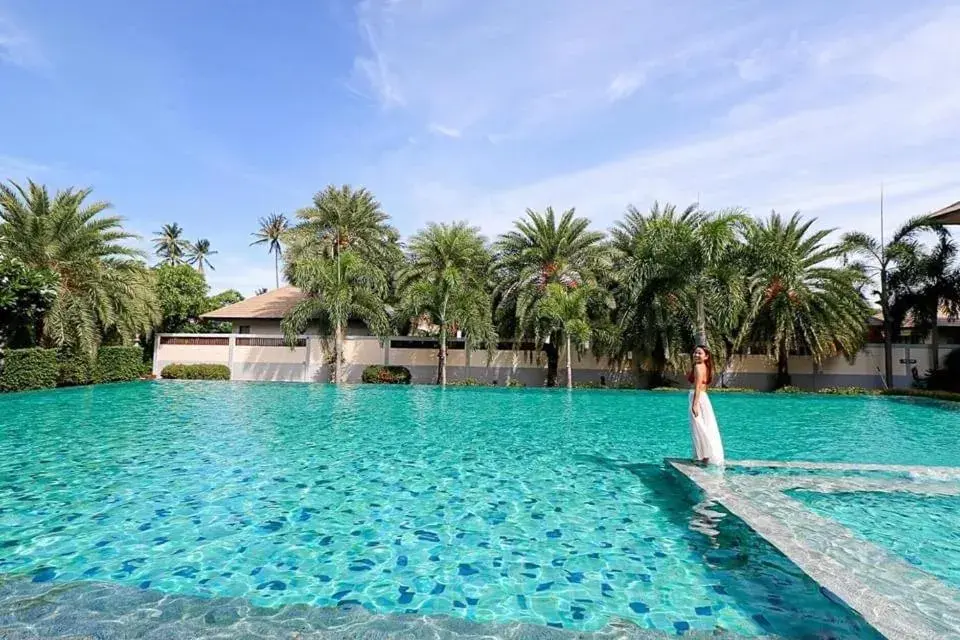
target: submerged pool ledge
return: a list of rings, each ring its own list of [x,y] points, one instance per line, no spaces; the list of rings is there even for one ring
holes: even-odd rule
[[[824,491],[906,491],[944,495],[960,494],[960,486],[946,486],[941,483],[908,482],[873,478],[807,478],[792,476],[733,474],[703,467],[686,460],[666,459],[667,465],[698,487],[708,499],[719,503],[777,549],[820,585],[825,594],[849,607],[880,633],[891,639],[918,640],[933,638],[960,638],[960,592],[938,579],[913,567],[888,551],[858,538],[848,529],[835,521],[820,516],[783,492],[788,489],[801,487]],[[828,465],[821,463],[749,461],[728,461],[729,467],[788,467],[793,469],[910,472],[920,476],[940,477],[960,470],[929,467],[906,467],[856,464]]]

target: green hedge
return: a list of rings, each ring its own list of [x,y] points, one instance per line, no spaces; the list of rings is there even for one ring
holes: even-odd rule
[[[9,391],[17,391],[35,389],[52,388],[56,386],[59,375],[59,365],[56,351],[38,348],[7,350],[3,356],[3,367],[0,373],[0,390]]]
[[[886,389],[882,391],[882,395],[890,396],[913,397],[917,397],[950,402],[960,402],[960,393],[944,391],[905,388],[894,388],[892,389]]]
[[[397,366],[372,365],[365,368],[362,373],[362,380],[364,383],[387,384],[410,384],[412,376],[410,370],[405,367]]]
[[[172,364],[164,367],[161,372],[161,377],[165,379],[208,380],[230,380],[230,370],[228,366],[219,364]]]
[[[58,352],[59,368],[58,386],[72,386],[87,385],[93,382],[94,376],[94,362],[88,354],[82,351],[75,351],[66,349]]]
[[[113,382],[138,380],[143,372],[143,349],[138,346],[104,346],[99,349],[93,378],[93,382]]]

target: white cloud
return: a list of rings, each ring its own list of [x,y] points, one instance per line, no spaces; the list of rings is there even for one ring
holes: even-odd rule
[[[32,69],[46,67],[48,62],[36,40],[24,29],[13,21],[12,17],[0,14],[0,62],[20,67]]]
[[[451,138],[461,138],[462,132],[458,129],[435,123],[429,125],[428,129],[433,133]]]
[[[564,140],[562,170],[549,163],[525,169],[517,180],[503,164],[523,146],[508,136],[495,137],[499,144],[473,163],[478,165],[499,164],[504,171],[486,179],[438,174],[431,163],[430,189],[415,188],[428,177],[411,168],[405,181],[395,180],[414,218],[435,217],[437,211],[452,211],[479,222],[488,234],[502,231],[528,207],[575,207],[602,228],[610,225],[630,202],[643,208],[655,199],[689,203],[699,199],[708,207],[742,205],[761,215],[773,208],[819,216],[825,225],[878,231],[877,202],[881,182],[886,183],[888,225],[960,198],[960,87],[947,79],[960,76],[960,64],[951,35],[960,31],[960,7],[942,5],[914,12],[906,6],[899,15],[851,16],[799,32],[790,24],[779,25],[783,33],[767,36],[773,44],[740,44],[690,31],[699,44],[687,50],[680,42],[673,50],[681,53],[644,63],[617,46],[617,33],[593,43],[600,52],[576,50],[593,77],[615,77],[617,68],[648,69],[641,107],[682,95],[694,117],[623,120],[624,133],[642,125],[651,131],[638,143],[611,153],[595,149],[581,160],[576,135],[588,123],[603,121],[610,84],[592,85],[577,65],[548,65],[535,53],[511,50],[515,63],[484,61],[507,76],[502,83],[483,84],[484,93],[499,97],[518,93],[511,81],[528,64],[549,66],[550,85],[572,87],[570,99],[549,101],[552,110],[536,121],[543,140]],[[522,91],[511,107],[491,99],[482,122],[492,124],[500,111],[522,121],[541,92]],[[419,113],[443,112],[450,91],[435,95],[421,85],[410,109]],[[558,11],[557,23],[592,20],[564,5],[574,16]],[[696,101],[698,82],[721,88]],[[624,79],[616,87],[625,95],[631,84]],[[661,135],[655,129],[663,122],[673,127]],[[748,61],[774,51],[763,64]],[[542,89],[543,81],[532,77],[531,83]],[[580,95],[593,92],[597,102]]]
[[[607,94],[610,101],[617,101],[625,98],[635,93],[642,85],[644,81],[644,75],[639,72],[623,72],[616,75],[608,87]]]

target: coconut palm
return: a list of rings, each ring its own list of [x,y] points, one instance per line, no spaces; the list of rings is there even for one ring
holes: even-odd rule
[[[344,251],[350,250],[366,260],[370,265],[382,268],[385,273],[390,273],[401,263],[402,257],[399,247],[399,234],[389,223],[389,218],[371,192],[363,188],[355,190],[347,184],[339,188],[331,185],[314,196],[313,206],[302,209],[297,212],[298,223],[286,235],[288,243],[287,261],[297,262],[302,257],[313,258],[320,255],[334,258]]]
[[[304,299],[288,312],[281,323],[285,336],[290,343],[313,322],[318,322],[322,334],[328,336],[332,333],[334,338],[333,361],[333,381],[338,384],[343,381],[344,343],[348,320],[352,318],[362,319],[373,332],[382,337],[389,333],[389,319],[386,313],[385,295],[388,287],[382,270],[366,261],[362,256],[351,250],[339,251],[336,258],[323,257],[303,258],[287,265],[286,278],[306,294]]]
[[[189,250],[190,244],[187,240],[183,238],[183,228],[176,223],[163,225],[159,232],[154,233],[154,241],[155,253],[161,259],[160,264],[178,265],[184,263],[186,252]]]
[[[465,334],[468,344],[492,344],[496,338],[492,322],[491,301],[487,280],[491,258],[484,239],[477,230],[462,221],[450,224],[431,224],[410,239],[409,260],[399,276],[400,305],[403,317],[426,317],[438,328],[439,347],[437,384],[445,386],[447,381],[446,366],[448,336],[451,331],[459,330]]]
[[[774,211],[764,220],[748,222],[744,228],[746,254],[754,285],[750,301],[750,336],[754,344],[766,344],[777,360],[777,387],[790,385],[788,357],[791,350],[806,350],[817,365],[825,358],[840,354],[853,358],[863,345],[865,338],[865,323],[870,315],[869,306],[857,289],[867,279],[862,269],[841,263],[847,249],[844,244],[830,244],[825,241],[833,230],[810,230],[816,219],[804,220],[798,212],[786,219]]]
[[[929,251],[918,245],[901,254],[897,270],[891,275],[890,284],[893,299],[890,311],[895,327],[901,327],[908,316],[913,320],[913,331],[923,337],[930,336],[933,371],[940,367],[938,318],[943,313],[952,318],[960,317],[960,269],[957,265],[957,246],[948,233],[941,233],[936,244]]]
[[[57,281],[56,295],[43,316],[39,333],[42,344],[51,347],[67,347],[93,353],[105,333],[115,334],[127,342],[150,333],[159,320],[159,311],[151,273],[142,260],[144,255],[124,244],[138,237],[123,230],[121,217],[100,215],[112,205],[103,201],[85,203],[92,190],[71,188],[59,191],[51,198],[47,188],[31,181],[24,187],[11,181],[9,185],[0,185],[0,254],[18,260],[28,267],[55,273]]]
[[[865,259],[861,264],[866,273],[879,284],[879,291],[874,293],[878,296],[883,326],[884,348],[884,379],[887,387],[893,387],[893,342],[895,335],[899,333],[900,327],[896,326],[891,307],[892,298],[891,277],[901,259],[908,259],[917,249],[917,233],[924,229],[932,229],[943,235],[943,227],[939,226],[928,216],[918,216],[907,221],[895,230],[889,241],[885,244],[880,239],[863,232],[853,232],[843,235],[843,242],[847,245],[849,254]]]
[[[564,345],[566,365],[566,384],[568,388],[573,388],[572,371],[572,353],[575,347],[579,352],[588,347],[594,330],[591,319],[597,317],[596,308],[605,306],[611,309],[614,305],[613,298],[606,289],[595,285],[587,284],[580,286],[567,287],[560,283],[554,282],[547,285],[545,294],[537,304],[537,315],[542,322],[537,324],[551,334],[559,336]]]
[[[250,245],[267,244],[268,250],[268,254],[273,254],[275,258],[275,269],[276,287],[279,288],[279,259],[283,251],[282,240],[288,229],[288,221],[285,215],[281,214],[273,214],[259,219],[259,223],[260,227],[258,231],[252,234],[256,239]]]
[[[556,332],[546,331],[543,325],[545,320],[537,314],[537,304],[545,296],[548,284],[555,283],[568,287],[596,283],[600,274],[610,269],[609,251],[602,233],[589,230],[589,219],[575,216],[575,209],[568,210],[558,217],[549,206],[542,214],[528,209],[524,218],[514,223],[514,229],[501,236],[495,245],[498,267],[496,276],[498,283],[494,293],[498,317],[502,327],[519,339],[534,339],[538,347],[543,349],[547,356],[547,386],[556,386],[559,355]]]
[[[188,263],[196,266],[198,271],[203,275],[205,267],[209,267],[211,270],[215,270],[208,257],[219,253],[216,251],[212,251],[209,240],[205,239],[199,239],[188,247],[187,258]]]

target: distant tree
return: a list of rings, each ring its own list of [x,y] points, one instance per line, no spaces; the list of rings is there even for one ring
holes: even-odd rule
[[[108,202],[85,202],[92,190],[70,188],[59,191],[52,198],[45,186],[29,181],[26,188],[13,182],[0,186],[0,251],[5,257],[19,260],[28,269],[51,272],[56,275],[57,293],[43,315],[40,343],[45,347],[66,347],[93,353],[106,334],[112,334],[116,340],[131,341],[137,336],[150,333],[158,320],[158,310],[151,273],[144,264],[142,253],[125,244],[138,237],[124,230],[121,217],[100,215],[111,206]]]
[[[202,273],[185,264],[173,265],[166,265],[155,266],[157,295],[162,313],[161,332],[168,333],[193,333],[201,331],[199,316],[210,309],[207,297],[208,286]]]
[[[557,217],[552,208],[548,207],[543,213],[527,210],[525,217],[514,223],[514,229],[500,236],[495,246],[497,263],[495,301],[502,334],[511,334],[515,337],[536,340],[547,356],[547,386],[556,386],[559,354],[559,332],[546,330],[544,318],[537,313],[538,305],[545,295],[549,284],[556,283],[568,288],[596,283],[601,274],[610,268],[610,254],[602,233],[589,230],[589,220],[575,215],[573,208]]]
[[[176,223],[163,225],[159,232],[154,233],[154,238],[153,242],[156,255],[161,259],[160,264],[175,265],[182,264],[185,260],[185,256],[190,247],[190,243],[183,237],[183,229]]]
[[[891,278],[897,270],[898,263],[902,260],[908,260],[917,251],[917,234],[924,229],[932,229],[942,234],[944,229],[936,224],[929,216],[919,216],[909,220],[895,230],[886,245],[880,239],[863,232],[852,232],[844,235],[843,239],[849,255],[863,258],[862,268],[879,285],[879,290],[874,292],[878,300],[882,317],[884,345],[884,379],[887,387],[893,387],[893,341],[900,330],[896,323],[891,307],[894,293],[891,286]],[[902,285],[906,273],[901,273],[900,280]]]
[[[273,254],[275,259],[275,269],[276,287],[279,288],[279,260],[283,250],[282,242],[289,226],[287,218],[282,214],[269,214],[271,215],[259,219],[259,230],[252,234],[256,239],[250,245],[266,244],[268,248],[268,254]]]
[[[847,249],[844,243],[830,245],[826,241],[832,229],[812,230],[815,219],[804,220],[798,212],[786,219],[775,212],[763,220],[751,220],[745,227],[746,252],[753,285],[750,297],[750,324],[752,344],[766,344],[777,360],[777,387],[790,385],[788,357],[791,350],[806,350],[817,364],[824,358],[840,354],[853,357],[863,345],[866,335],[866,322],[870,315],[870,308],[859,292],[859,285],[867,279],[862,269],[854,266],[842,266],[842,259]]]
[[[386,336],[389,331],[389,319],[386,312],[387,281],[382,270],[351,250],[339,251],[335,258],[321,256],[312,258],[301,257],[287,266],[287,279],[306,295],[284,318],[281,324],[287,340],[291,342],[313,322],[317,322],[323,335],[328,336],[332,333],[334,338],[333,361],[333,381],[337,384],[343,382],[344,345],[348,320],[359,317],[376,335]]]
[[[583,286],[567,287],[559,283],[555,282],[547,285],[546,294],[538,303],[536,312],[540,320],[538,326],[543,328],[550,334],[560,336],[564,346],[566,365],[566,381],[568,389],[573,387],[572,372],[572,354],[574,349],[581,351],[587,347],[595,331],[590,318],[599,315],[591,312],[593,307],[603,307],[612,308],[614,304],[613,298],[605,288],[588,284]]]
[[[449,224],[430,224],[410,239],[409,258],[399,277],[401,317],[427,317],[439,330],[439,351],[436,383],[442,386],[446,385],[447,342],[450,332],[461,330],[469,342],[489,345],[495,341],[488,278],[491,256],[479,231],[463,222]]]
[[[209,267],[211,270],[215,270],[213,266],[209,260],[209,256],[217,254],[219,252],[211,250],[210,242],[206,239],[200,239],[188,247],[187,262],[192,265],[196,266],[198,271],[203,275],[205,271],[205,267]]]

